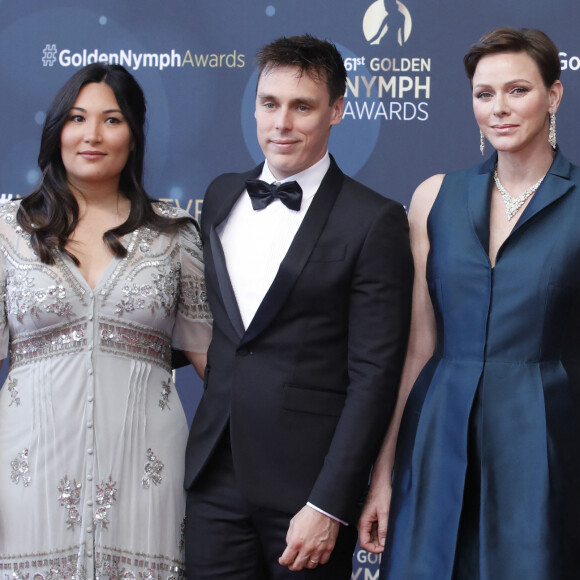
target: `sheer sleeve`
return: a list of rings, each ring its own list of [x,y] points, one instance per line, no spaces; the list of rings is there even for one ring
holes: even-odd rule
[[[212,325],[212,317],[207,299],[204,274],[201,240],[195,225],[190,223],[180,228],[179,237],[181,268],[181,284],[176,319],[173,332],[173,346],[178,349],[191,352],[206,353],[211,339]]]

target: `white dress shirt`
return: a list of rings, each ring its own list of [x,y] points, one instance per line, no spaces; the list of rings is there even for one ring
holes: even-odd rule
[[[247,328],[271,285],[320,184],[330,165],[329,153],[326,154],[320,161],[303,171],[282,181],[298,181],[303,193],[300,211],[289,210],[278,198],[261,210],[254,210],[248,192],[244,191],[233,207],[229,215],[217,228],[224,252],[227,268],[245,328]],[[276,181],[265,161],[260,178],[269,183]]]

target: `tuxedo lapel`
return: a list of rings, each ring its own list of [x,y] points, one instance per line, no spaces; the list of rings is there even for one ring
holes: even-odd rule
[[[240,338],[244,335],[245,329],[227,268],[223,247],[216,229],[229,215],[234,205],[244,190],[246,179],[254,178],[261,174],[263,163],[253,170],[241,176],[237,174],[231,174],[232,180],[231,187],[226,182],[223,193],[218,194],[224,199],[210,219],[209,230],[209,239],[210,251],[206,253],[213,264],[206,263],[206,269],[209,273],[212,264],[215,274],[222,302],[233,327]]]
[[[331,210],[342,187],[344,176],[331,156],[331,165],[319,187],[299,229],[294,238],[285,257],[281,263],[277,274],[249,326],[243,338],[242,343],[248,342],[257,336],[273,319],[287,298],[304,267],[326,223]]]
[[[222,186],[223,190],[219,194],[221,202],[216,209],[214,214],[211,218],[211,226],[216,227],[224,221],[229,215],[234,205],[246,187],[245,183],[247,179],[252,179],[256,178],[261,174],[263,163],[245,174],[229,174],[230,181],[224,181]]]
[[[211,254],[220,293],[222,298],[222,302],[234,329],[241,339],[245,331],[243,322],[228,272],[223,248],[215,227],[211,226],[210,234]]]

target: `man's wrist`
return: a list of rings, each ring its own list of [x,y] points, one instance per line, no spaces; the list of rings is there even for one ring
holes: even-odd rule
[[[345,526],[348,526],[349,524],[321,509],[310,502],[307,502],[307,506],[325,515],[335,521]]]

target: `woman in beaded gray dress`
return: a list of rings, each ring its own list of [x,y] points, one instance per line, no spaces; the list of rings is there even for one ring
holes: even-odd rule
[[[0,205],[0,357],[10,356],[9,374],[0,394],[0,580],[34,580],[100,578],[158,579],[179,578],[183,569],[181,535],[185,506],[183,468],[187,429],[186,417],[171,379],[170,347],[182,349],[200,374],[203,370],[211,332],[211,318],[205,298],[201,246],[195,222],[186,212],[152,201],[142,187],[145,99],[135,79],[122,66],[94,64],[79,70],[61,89],[49,110],[43,131],[39,159],[43,177],[40,187],[21,202],[11,201]]]

